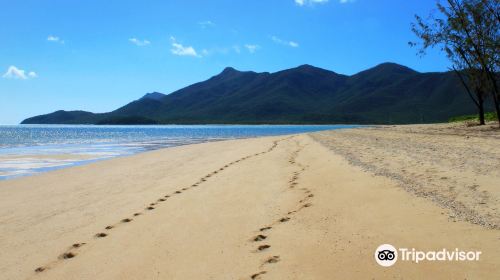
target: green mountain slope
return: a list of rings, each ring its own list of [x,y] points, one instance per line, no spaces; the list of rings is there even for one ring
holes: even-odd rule
[[[157,123],[172,124],[243,123],[358,123],[362,124],[439,122],[448,120],[452,116],[474,113],[474,107],[459,82],[454,73],[420,73],[404,66],[392,63],[385,63],[351,76],[342,75],[331,71],[307,65],[274,73],[241,72],[231,68],[227,68],[219,74],[205,81],[197,83],[169,94],[151,93],[112,112],[101,114],[79,111],[60,111],[27,119],[21,123],[89,123],[98,124]]]

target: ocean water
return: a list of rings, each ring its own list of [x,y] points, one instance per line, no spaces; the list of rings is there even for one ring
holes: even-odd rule
[[[152,126],[104,126],[82,125],[0,125],[0,180],[29,175],[114,157],[129,155],[145,151],[175,146],[212,141],[267,136],[283,135],[355,127],[351,125],[174,125]]]

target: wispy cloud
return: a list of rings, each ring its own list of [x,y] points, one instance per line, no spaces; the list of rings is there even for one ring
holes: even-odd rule
[[[328,2],[330,0],[295,0],[295,3],[300,6],[308,5],[321,4]],[[344,1],[350,1],[348,0],[340,0],[341,2]]]
[[[201,53],[204,57],[218,54],[225,55],[233,53],[240,54],[241,52],[241,48],[240,46],[236,44],[237,45],[222,47],[216,47],[206,48],[201,50]]]
[[[182,56],[188,56],[201,57],[192,46],[184,46],[176,41],[175,37],[171,36],[170,38],[171,42],[171,47],[172,45],[171,52],[172,54]]]
[[[150,45],[151,42],[149,40],[143,39],[145,40],[140,40],[140,39],[133,37],[135,38],[130,38],[129,41],[130,42],[136,45],[137,46],[141,46],[139,47]]]
[[[279,44],[295,48],[299,47],[299,45],[298,43],[294,41],[290,41],[284,40],[275,36],[271,36],[271,40],[276,43]]]
[[[10,79],[18,79],[25,80],[38,77],[38,76],[35,72],[31,71],[26,74],[26,71],[18,68],[17,67],[12,65],[8,68],[7,72],[2,75],[3,78]]]
[[[253,54],[254,53],[261,48],[259,45],[253,44],[245,44],[245,48],[251,53]]]
[[[352,3],[356,1],[357,0],[339,0],[339,1],[341,4]]]
[[[56,36],[50,35],[47,37],[47,41],[57,43],[64,44],[65,42],[65,41],[58,37]]]
[[[199,24],[201,28],[205,29],[210,27],[214,27],[215,25],[215,23],[209,20],[205,21],[199,22],[197,23]]]

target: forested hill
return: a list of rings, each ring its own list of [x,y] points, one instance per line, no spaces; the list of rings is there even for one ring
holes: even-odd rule
[[[438,73],[420,73],[404,66],[392,63],[385,63],[351,76],[342,75],[331,71],[307,65],[272,73],[244,72],[228,67],[219,74],[205,81],[194,84],[167,95],[156,92],[147,94],[141,98],[111,112],[98,114],[82,111],[59,111],[26,119],[22,124],[214,124],[218,123],[229,124],[309,124],[340,123],[375,124],[419,123],[446,121],[451,116],[475,113],[475,109],[454,73],[450,72]]]

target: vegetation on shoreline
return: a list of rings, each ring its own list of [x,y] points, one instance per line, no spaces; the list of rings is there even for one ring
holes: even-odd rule
[[[472,115],[465,115],[453,117],[449,119],[450,124],[451,123],[454,122],[473,121],[477,121],[479,124],[479,116],[476,114]],[[488,112],[484,114],[485,120],[486,121],[496,121],[498,120],[495,112]]]
[[[500,1],[496,0],[447,0],[442,3],[438,1],[436,5],[439,12],[437,16],[433,11],[426,20],[416,14],[416,21],[412,26],[412,30],[421,41],[420,43],[410,42],[411,46],[420,45],[419,54],[425,54],[426,49],[436,47],[443,51],[452,64],[451,68],[456,74],[477,110],[480,125],[485,125],[485,103],[490,97],[493,102],[500,127],[500,88],[498,84],[500,82],[498,74],[500,70]]]

